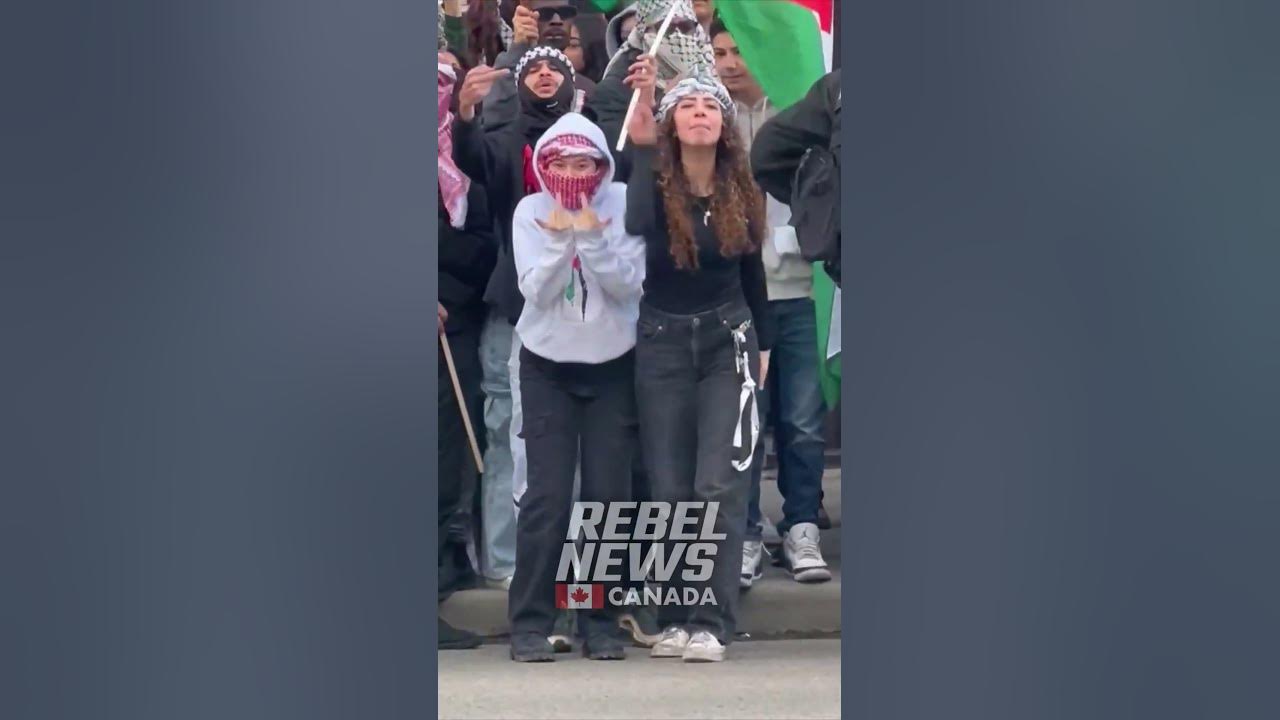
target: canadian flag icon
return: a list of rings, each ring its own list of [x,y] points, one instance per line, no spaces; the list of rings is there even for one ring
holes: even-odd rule
[[[560,609],[601,609],[604,605],[604,590],[602,584],[590,584],[556,583],[556,607]]]

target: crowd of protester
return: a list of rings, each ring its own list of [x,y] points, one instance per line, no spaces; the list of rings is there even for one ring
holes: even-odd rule
[[[547,662],[560,647],[579,647],[592,659],[622,659],[626,640],[648,647],[653,656],[718,661],[735,637],[738,595],[760,578],[767,560],[759,498],[765,428],[772,428],[783,508],[776,527],[782,541],[778,561],[801,583],[831,578],[820,549],[824,401],[820,391],[811,263],[802,258],[791,219],[790,190],[769,184],[794,172],[804,145],[823,142],[783,123],[816,110],[811,97],[779,118],[708,0],[641,0],[609,16],[573,0],[442,1],[438,81],[439,327],[451,358],[439,370],[440,595],[482,584],[508,591],[512,659]],[[719,502],[713,528],[725,534],[709,581],[716,605],[561,612],[556,611],[554,581],[574,499],[585,501],[692,500]],[[477,636],[439,620],[440,648],[474,647]],[[484,470],[474,463],[464,413],[472,420]],[[676,5],[671,29],[652,54],[659,24]],[[640,100],[627,123],[633,92]],[[768,180],[752,168],[768,165]]]

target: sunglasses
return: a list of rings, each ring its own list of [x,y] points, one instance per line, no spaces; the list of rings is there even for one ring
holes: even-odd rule
[[[549,22],[557,15],[564,21],[572,20],[578,14],[578,10],[574,7],[570,5],[546,7],[540,8],[536,11],[541,22],[545,23]]]
[[[673,19],[668,31],[673,33],[687,35],[695,35],[699,26],[695,20],[680,19]],[[662,22],[657,22],[647,27],[649,31],[655,33],[660,29]]]

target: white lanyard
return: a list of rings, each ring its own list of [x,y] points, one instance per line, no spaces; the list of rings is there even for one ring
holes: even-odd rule
[[[759,434],[759,417],[757,404],[754,399],[756,384],[750,370],[748,349],[746,339],[746,332],[752,323],[748,320],[738,327],[731,330],[734,344],[736,367],[743,379],[739,403],[739,410],[735,427],[733,447],[740,450],[743,446],[742,428],[748,402],[750,400],[750,438],[749,451],[743,461],[731,460],[733,467],[738,471],[746,471],[752,463]]]

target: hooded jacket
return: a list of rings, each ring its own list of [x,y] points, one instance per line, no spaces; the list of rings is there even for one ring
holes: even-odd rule
[[[458,167],[474,181],[486,187],[489,208],[493,214],[501,242],[497,264],[485,294],[485,300],[514,325],[517,321],[524,303],[517,286],[511,250],[511,227],[515,208],[525,193],[525,149],[532,142],[529,122],[523,112],[517,121],[495,129],[486,128],[478,115],[469,122],[457,118],[454,124],[454,157]]]
[[[615,165],[602,131],[580,114],[571,113],[558,120],[536,144],[535,157],[553,139],[570,133],[587,137],[604,157],[608,168],[589,206],[606,226],[601,231],[547,231],[536,222],[549,217],[556,203],[546,191],[527,196],[517,205],[513,224],[513,250],[519,289],[525,301],[516,329],[523,345],[536,355],[557,362],[599,364],[620,357],[634,347],[645,268],[644,239],[625,233],[626,185],[613,181]],[[574,257],[580,260],[581,274],[574,270]],[[537,170],[539,183],[546,184]]]
[[[623,10],[610,20],[607,26],[605,37],[606,48],[608,57],[612,58],[616,53],[627,37],[622,32],[622,24],[629,17],[635,16],[637,12],[637,6],[633,3]]]

